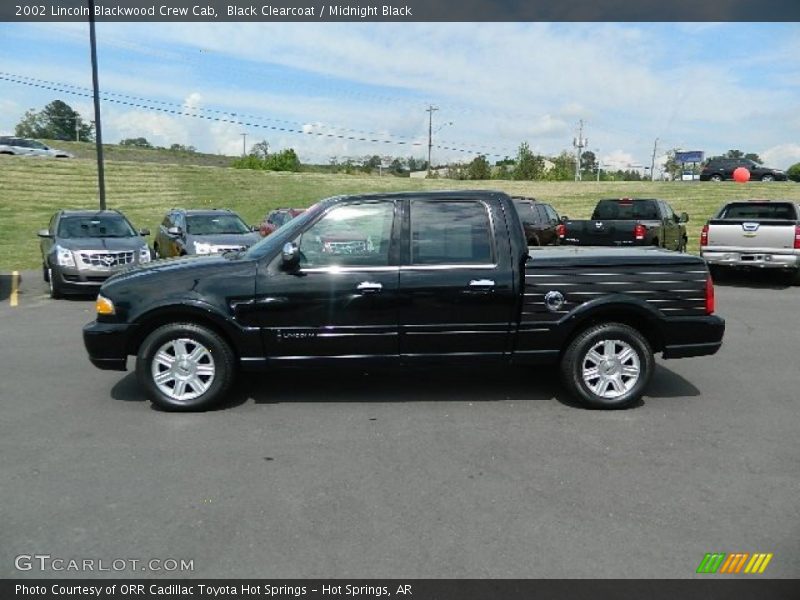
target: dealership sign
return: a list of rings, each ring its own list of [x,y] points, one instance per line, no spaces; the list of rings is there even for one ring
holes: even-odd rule
[[[699,163],[703,162],[704,158],[704,151],[689,151],[685,152],[675,152],[675,161],[679,163]]]

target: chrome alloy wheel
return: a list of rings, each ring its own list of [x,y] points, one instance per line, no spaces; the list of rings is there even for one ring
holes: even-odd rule
[[[168,341],[160,347],[153,357],[151,367],[151,374],[154,382],[159,390],[167,396],[177,401],[187,401],[195,399],[207,391],[213,382],[215,375],[215,364],[210,351],[205,347],[196,341],[188,338],[181,338]]]
[[[591,392],[603,398],[614,399],[626,393],[634,387],[639,379],[641,371],[641,367],[638,355],[631,345],[624,341],[618,340],[601,340],[593,346],[585,355],[582,362],[582,380]]]

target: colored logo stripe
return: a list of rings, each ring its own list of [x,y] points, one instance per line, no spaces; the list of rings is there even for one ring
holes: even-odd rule
[[[743,572],[747,573],[763,573],[774,555],[771,553],[755,553]]]
[[[699,573],[716,573],[725,558],[726,554],[724,553],[707,553],[701,562],[696,572]]]
[[[756,553],[752,554],[746,553],[707,553],[704,557],[697,569],[696,573],[709,574],[714,574],[718,572],[721,574],[737,574],[742,572],[748,574],[760,574],[765,572],[767,566],[773,557],[773,553]]]

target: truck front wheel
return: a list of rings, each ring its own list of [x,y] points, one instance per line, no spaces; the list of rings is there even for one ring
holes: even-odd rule
[[[227,342],[210,329],[193,323],[176,323],[162,326],[150,333],[142,344],[137,355],[136,372],[137,378],[154,404],[167,411],[202,411],[221,400],[234,378],[235,358]]]
[[[562,358],[561,373],[564,384],[572,394],[591,407],[613,409],[627,407],[641,398],[654,370],[654,359],[652,350],[647,340],[635,329],[622,323],[605,323],[591,327],[577,335],[571,342]]]

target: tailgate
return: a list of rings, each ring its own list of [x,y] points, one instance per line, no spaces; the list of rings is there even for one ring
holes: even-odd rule
[[[583,221],[567,221],[564,241],[569,244],[605,246],[624,245],[634,245],[634,227],[637,222],[628,220],[585,220]]]
[[[708,242],[707,249],[739,248],[783,250],[792,250],[794,246],[795,234],[795,225],[794,221],[774,220],[748,221],[744,220],[719,220],[710,220],[708,231]]]

